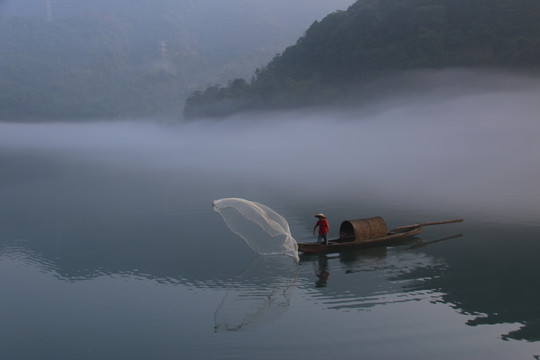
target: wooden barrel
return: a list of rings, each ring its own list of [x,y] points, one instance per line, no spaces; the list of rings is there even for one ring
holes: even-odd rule
[[[364,219],[350,220],[343,221],[340,227],[340,239],[357,240],[361,240],[375,238],[387,235],[387,227],[385,222],[382,217],[377,216],[377,217],[368,218]]]

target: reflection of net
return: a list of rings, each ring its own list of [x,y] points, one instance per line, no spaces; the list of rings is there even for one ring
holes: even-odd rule
[[[297,265],[292,259],[280,256],[256,257],[243,273],[233,280],[215,314],[215,331],[241,331],[266,325],[277,320],[288,310],[292,293],[295,287],[297,275]]]
[[[294,257],[298,261],[298,245],[292,236],[287,222],[283,217],[264,205],[243,199],[233,198],[214,200],[213,205],[214,211],[220,214],[229,228],[233,232],[243,239],[256,253],[263,255],[272,255],[283,254]]]

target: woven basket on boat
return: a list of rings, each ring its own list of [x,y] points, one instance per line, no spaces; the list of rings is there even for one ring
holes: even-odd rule
[[[387,227],[385,222],[382,217],[374,217],[365,219],[349,220],[343,221],[340,227],[340,239],[351,239],[361,240],[374,238],[383,236],[387,235]]]

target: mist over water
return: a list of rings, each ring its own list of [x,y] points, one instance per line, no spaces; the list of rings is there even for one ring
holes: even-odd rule
[[[0,353],[2,358],[146,359],[151,358],[283,358],[302,357],[351,358],[360,351],[369,358],[495,358],[535,358],[540,337],[537,259],[540,253],[537,178],[540,152],[538,115],[540,88],[538,79],[519,76],[477,76],[476,72],[455,71],[435,75],[455,78],[461,91],[447,91],[448,87],[433,86],[427,91],[399,91],[393,96],[374,100],[365,106],[240,115],[220,121],[206,120],[183,123],[151,119],[144,121],[18,124],[0,122],[0,286],[5,290],[0,297]],[[287,219],[287,225],[270,217],[299,242],[313,241],[314,213],[323,211],[331,220],[331,235],[337,234],[340,220],[382,215],[390,228],[425,221],[465,217],[465,223],[430,227],[399,245],[316,256],[299,256],[298,262],[287,256],[258,255],[249,245],[266,241],[255,224],[241,240],[212,209],[212,200],[236,196],[266,205]],[[305,348],[321,321],[335,330],[318,339],[322,346]],[[472,79],[480,81],[477,87],[461,86]],[[424,79],[436,83],[432,73]],[[380,347],[381,339],[392,346]]]
[[[180,177],[187,173],[265,185],[284,193],[303,194],[320,198],[383,201],[442,211],[491,217],[496,221],[517,220],[534,223],[540,220],[540,190],[538,183],[540,172],[540,121],[540,80],[506,75],[508,86],[503,84],[492,90],[458,92],[448,96],[435,96],[429,93],[403,95],[362,108],[291,111],[260,114],[244,114],[219,121],[204,120],[174,125],[165,125],[150,121],[20,124],[0,123],[0,154],[14,151],[65,158],[74,161],[89,161],[108,166],[177,171]],[[456,76],[467,76],[467,72],[457,72]],[[236,194],[221,194],[223,198]]]

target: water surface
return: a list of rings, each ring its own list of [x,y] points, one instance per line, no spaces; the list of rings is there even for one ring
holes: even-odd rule
[[[483,134],[497,137],[500,124],[475,130],[475,125],[460,132],[443,119],[440,126],[427,124],[434,105],[413,110],[396,110],[400,115],[430,113],[416,121],[426,122],[422,136],[372,150],[375,143],[369,139],[409,128],[396,126],[397,116],[386,113],[365,117],[363,124],[345,120],[332,128],[321,118],[313,124],[304,121],[243,126],[243,122],[188,124],[172,128],[142,123],[100,124],[1,125],[0,146],[0,358],[5,359],[261,359],[276,358],[347,359],[360,357],[374,359],[535,359],[540,355],[540,275],[537,264],[540,253],[540,230],[537,213],[539,196],[536,182],[538,143],[528,141],[539,129],[526,115],[518,119],[524,131],[512,130],[504,155],[521,156],[502,163],[500,151]],[[391,227],[464,216],[464,223],[429,227],[417,237],[397,246],[317,256],[302,256],[297,264],[291,257],[259,257],[226,227],[221,218],[211,210],[212,199],[237,196],[265,204],[286,218],[297,241],[311,241],[315,213],[323,212],[329,217],[334,237],[342,220],[381,215]],[[325,136],[352,138],[354,132],[361,142],[343,141],[341,148],[315,153]],[[519,106],[534,110],[533,102],[519,97]],[[453,141],[440,134],[452,128]],[[472,124],[481,124],[477,107]],[[441,105],[446,110],[456,103]]]

